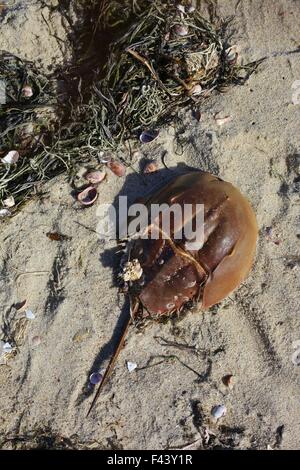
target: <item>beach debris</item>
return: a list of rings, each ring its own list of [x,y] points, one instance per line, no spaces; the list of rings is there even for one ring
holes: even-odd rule
[[[38,335],[37,335],[33,337],[31,341],[33,347],[36,347],[40,345],[42,340],[40,336]]]
[[[47,232],[46,235],[51,241],[60,241],[64,240],[68,238],[67,236],[57,232]]]
[[[222,125],[226,124],[232,120],[231,116],[229,115],[222,117],[221,117],[218,112],[214,117],[215,120],[218,126],[224,126]]]
[[[282,240],[279,239],[276,235],[274,236],[273,232],[273,228],[270,226],[269,226],[265,228],[266,238],[272,242],[277,246],[281,244]]]
[[[187,12],[189,13],[193,13],[196,9],[193,5],[191,5],[187,7]]]
[[[34,314],[31,310],[27,309],[25,311],[26,318],[30,320],[31,320],[35,319],[35,315]]]
[[[135,281],[139,280],[142,276],[143,272],[143,270],[138,259],[133,259],[133,260],[125,262],[123,266],[122,271],[120,274],[120,276],[123,280],[125,282]]]
[[[173,29],[176,35],[181,37],[186,36],[189,34],[189,30],[187,26],[178,24],[176,25],[175,25]]]
[[[211,411],[211,415],[217,420],[225,416],[227,411],[226,408],[227,407],[223,404],[221,405],[217,405],[213,407]]]
[[[18,161],[20,156],[19,152],[15,150],[11,150],[1,159],[2,163],[7,164],[14,164]]]
[[[125,176],[126,172],[126,168],[124,164],[115,160],[111,158],[107,163],[107,166],[116,176],[121,177]]]
[[[92,385],[95,385],[101,382],[103,378],[103,375],[99,372],[95,372],[90,375],[89,380]]]
[[[230,388],[232,388],[234,384],[234,378],[232,374],[227,374],[229,375],[225,375],[222,379],[223,384],[227,387]]]
[[[149,143],[153,141],[158,137],[159,133],[159,131],[157,130],[146,130],[141,133],[139,138],[141,143],[145,144]]]
[[[4,207],[9,208],[11,208],[15,206],[15,201],[13,196],[11,196],[9,197],[2,201],[4,202],[3,203]]]
[[[194,85],[189,91],[189,94],[192,96],[199,96],[203,91],[202,86],[199,84]]]
[[[231,63],[237,62],[236,61],[238,57],[238,46],[236,45],[234,45],[228,48],[227,48],[225,52],[227,60]]]
[[[132,372],[137,368],[137,364],[134,362],[127,361],[127,368],[130,373]]]
[[[92,184],[96,185],[101,183],[106,177],[106,172],[97,170],[99,171],[95,171],[87,172],[84,176],[84,178],[91,184]]]
[[[181,13],[185,13],[185,6],[180,4],[176,5],[177,10],[181,12]]]
[[[13,347],[12,346],[9,342],[5,342],[2,347],[3,352],[8,354],[12,352],[13,351]]]
[[[27,84],[22,88],[22,96],[26,98],[29,98],[33,96],[33,90],[31,86]]]
[[[11,212],[7,209],[0,209],[0,218],[1,218],[7,217],[11,215]]]
[[[97,200],[98,196],[98,194],[96,188],[92,186],[90,186],[78,193],[77,198],[80,203],[86,206],[89,206],[93,204]]]
[[[14,308],[18,311],[22,309],[26,306],[27,302],[26,298],[25,300],[24,300],[20,302],[16,302],[18,303],[14,304]]]
[[[192,112],[192,117],[199,122],[201,119],[201,113],[199,109],[193,109]]]
[[[144,169],[144,174],[148,174],[152,173],[157,172],[159,168],[157,162],[153,161],[148,163],[147,163]]]

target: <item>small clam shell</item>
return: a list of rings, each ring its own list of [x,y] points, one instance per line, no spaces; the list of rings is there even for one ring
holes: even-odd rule
[[[5,342],[2,348],[4,353],[11,353],[13,350],[13,348],[10,343],[6,342],[6,344]]]
[[[126,172],[126,170],[125,166],[121,163],[113,159],[111,159],[111,160],[107,162],[107,166],[116,176],[121,177],[125,176]]]
[[[234,45],[225,50],[227,60],[230,62],[235,62],[238,56],[238,46]]]
[[[98,184],[102,182],[105,178],[106,177],[106,173],[102,171],[93,171],[85,174],[84,177],[89,183],[94,184]]]
[[[189,31],[187,27],[183,25],[175,25],[174,27],[174,31],[177,36],[181,36],[181,37],[185,36],[189,34]]]
[[[223,405],[218,405],[213,407],[211,411],[211,415],[216,419],[219,419],[226,415],[227,410],[226,409],[225,405],[221,404]]]
[[[77,197],[78,201],[82,204],[87,206],[91,205],[97,200],[98,194],[96,188],[92,187],[94,186],[89,186],[78,194]]]
[[[133,362],[127,361],[127,368],[130,373],[134,371],[137,367],[137,364]]]
[[[154,140],[158,137],[159,133],[159,131],[157,130],[146,130],[142,132],[139,138],[141,142],[142,143],[144,144],[152,142]]]
[[[234,380],[233,375],[229,374],[225,375],[222,379],[223,384],[228,387],[231,388],[233,387]]]
[[[144,170],[144,174],[148,174],[153,173],[158,171],[158,164],[155,162],[150,162],[145,166]]]
[[[8,164],[12,164],[17,163],[18,160],[20,156],[18,151],[13,150],[9,152],[8,152],[6,156],[5,157],[1,159],[2,163]]]

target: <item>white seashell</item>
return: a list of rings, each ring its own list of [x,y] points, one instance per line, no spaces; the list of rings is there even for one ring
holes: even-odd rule
[[[27,98],[29,98],[33,96],[33,91],[31,86],[29,85],[25,85],[22,90],[22,95]]]
[[[13,348],[10,343],[6,342],[6,344],[5,342],[2,348],[4,353],[11,353],[13,350]]]
[[[217,125],[222,126],[227,123],[231,121],[232,117],[228,115],[222,118],[220,117],[216,117],[215,115],[215,120],[217,124]]]
[[[188,13],[192,13],[197,9],[195,7],[191,5],[191,6],[188,7],[187,10]]]
[[[17,162],[20,156],[18,151],[14,151],[15,150],[8,152],[8,153],[5,157],[1,159],[2,163],[9,164],[13,164]]]
[[[130,373],[134,371],[137,367],[137,364],[133,362],[127,361],[127,368]]]
[[[11,212],[7,209],[0,209],[0,218],[2,217],[6,217],[11,215]]]
[[[214,406],[211,411],[211,415],[216,419],[219,419],[226,415],[227,410],[226,409],[225,405],[216,405],[218,406]]]
[[[15,206],[15,201],[13,196],[10,196],[10,197],[4,200],[3,203],[5,207],[10,208]]]
[[[185,13],[185,6],[184,6],[180,4],[175,7],[180,11],[180,12]]]
[[[27,319],[35,319],[35,317],[34,313],[30,310],[26,310],[25,313]]]
[[[190,91],[189,94],[195,96],[197,96],[201,94],[203,90],[200,84],[195,85]]]
[[[235,61],[238,56],[238,46],[234,45],[225,50],[226,56],[228,61],[231,62]]]

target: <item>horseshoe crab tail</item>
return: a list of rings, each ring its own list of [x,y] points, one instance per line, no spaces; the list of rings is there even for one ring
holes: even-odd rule
[[[95,396],[89,409],[86,417],[88,417],[92,410],[100,394],[103,387],[107,381],[114,367],[118,357],[124,345],[125,340],[128,332],[129,327],[134,317],[135,308],[133,312],[130,308],[130,312],[124,326],[122,334],[119,340],[115,350],[104,373],[103,378],[99,386]]]

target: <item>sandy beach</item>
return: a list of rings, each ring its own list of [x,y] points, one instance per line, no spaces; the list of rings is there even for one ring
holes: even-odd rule
[[[222,17],[233,16],[231,43],[237,45],[243,63],[267,58],[243,86],[230,87],[225,94],[214,94],[202,105],[200,121],[193,119],[190,110],[182,112],[182,132],[183,150],[176,145],[174,126],[164,127],[155,141],[143,146],[138,144],[126,176],[120,178],[110,172],[100,188],[98,202],[90,208],[83,208],[73,199],[66,175],[56,177],[44,185],[42,198],[33,197],[14,217],[0,220],[0,340],[14,344],[13,351],[0,355],[0,448],[149,449],[300,449],[300,377],[295,352],[300,350],[299,282],[300,266],[299,238],[300,118],[300,34],[299,30],[300,4],[297,0],[217,0],[217,12]],[[89,384],[89,375],[105,367],[115,346],[124,319],[125,299],[114,281],[120,262],[115,242],[102,243],[95,232],[98,223],[97,208],[100,203],[112,203],[119,194],[126,194],[132,202],[167,180],[171,172],[181,173],[188,166],[213,173],[238,187],[251,203],[256,214],[259,228],[259,238],[254,266],[246,281],[229,297],[207,311],[194,308],[183,317],[164,323],[151,322],[140,330],[132,327],[113,373],[91,414],[85,418],[95,391]],[[71,1],[68,10],[68,23],[56,7],[59,0],[52,0],[42,7],[39,0],[18,1],[0,11],[1,30],[0,48],[35,62],[46,71],[70,59],[74,45],[69,29],[77,20]],[[140,178],[141,168],[146,159],[156,160],[161,171]],[[225,404],[226,414],[216,421],[211,415],[212,407]],[[227,375],[233,375],[232,387],[225,386],[222,380]],[[50,240],[48,232],[64,234],[61,240]],[[127,361],[137,363],[137,369],[129,373]],[[26,306],[17,310],[14,305],[27,299]],[[229,118],[220,126],[215,116]],[[35,318],[26,318],[25,308],[33,312]],[[160,160],[164,154],[168,172]],[[203,14],[207,15],[207,5],[203,3]]]

